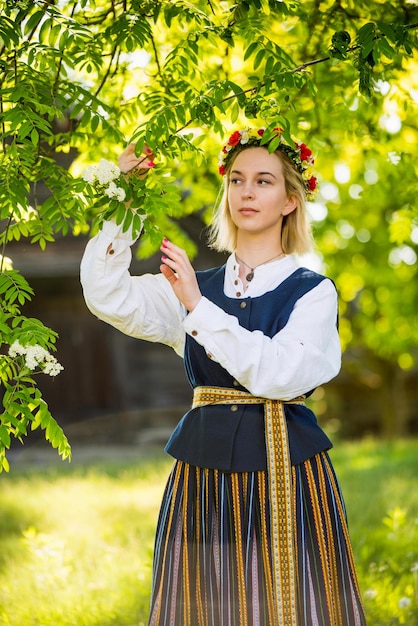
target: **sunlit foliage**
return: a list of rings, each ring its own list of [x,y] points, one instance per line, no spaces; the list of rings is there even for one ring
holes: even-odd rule
[[[304,138],[318,155],[317,165],[322,189],[317,204],[311,207],[321,264],[335,279],[342,298],[341,329],[344,346],[360,346],[393,377],[393,369],[405,371],[413,367],[418,336],[416,271],[418,228],[415,203],[417,148],[416,105],[418,98],[416,48],[417,8],[414,2],[354,1],[337,2],[258,0],[250,1],[89,0],[0,0],[0,120],[2,135],[0,162],[0,206],[2,258],[6,259],[8,241],[24,239],[43,248],[58,235],[77,234],[97,227],[103,213],[103,201],[92,202],[80,172],[101,156],[113,161],[129,139],[137,142],[139,151],[146,142],[156,155],[156,166],[144,183],[143,206],[149,217],[139,253],[145,257],[157,249],[162,232],[195,253],[195,246],[178,226],[177,218],[199,210],[208,221],[220,186],[216,166],[220,142],[232,127],[277,124]],[[8,301],[10,270],[2,261],[0,287],[4,304],[0,329],[4,352],[19,336],[22,318],[20,309],[30,290],[23,276],[15,281],[18,295]],[[22,437],[29,425],[47,427],[53,418],[43,408],[44,422],[32,420],[33,411],[13,412],[6,403],[2,417],[0,452],[9,446],[9,436]],[[69,171],[57,164],[56,156],[61,152],[76,156]],[[13,371],[2,367],[4,384],[16,385]],[[44,183],[51,195],[41,202],[37,189]],[[18,390],[35,398],[33,382]],[[118,212],[117,220],[133,219],[132,214]],[[54,338],[46,332],[42,339],[45,348]],[[67,454],[59,435],[54,444]],[[42,399],[36,398],[36,412]]]

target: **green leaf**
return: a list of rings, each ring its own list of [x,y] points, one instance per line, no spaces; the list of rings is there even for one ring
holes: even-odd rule
[[[3,40],[5,46],[8,48],[12,47],[12,43],[13,44],[18,47],[19,43],[19,34],[18,30],[15,26],[14,22],[4,15],[0,15],[0,36]]]
[[[395,55],[395,51],[389,43],[386,38],[382,37],[377,41],[377,46],[382,54],[383,54],[389,59],[393,59]]]
[[[24,27],[24,33],[25,35],[30,33],[31,31],[36,29],[42,19],[45,15],[45,11],[39,10],[32,14],[27,21]]]
[[[31,132],[31,140],[34,146],[37,146],[39,142],[39,133],[36,128],[33,128]]]
[[[11,440],[8,428],[4,425],[0,425],[0,440],[1,444],[7,448],[10,448],[11,442]]]
[[[367,58],[373,50],[376,45],[376,41],[373,37],[372,39],[365,41],[367,40],[364,41],[361,47],[361,54],[363,58]]]
[[[7,472],[11,471],[10,470],[10,466],[8,461],[5,455],[4,456],[4,451],[0,450],[0,464],[1,462],[0,472],[3,470]]]
[[[43,22],[40,28],[38,36],[40,42],[42,43],[46,43],[47,41],[47,34],[51,26],[53,21],[51,17],[47,17]]]
[[[123,225],[122,230],[123,232],[127,232],[130,228],[132,224],[133,218],[133,213],[131,210],[127,210],[126,212],[125,210],[125,215],[123,221]]]
[[[61,24],[57,24],[53,25],[50,30],[48,38],[48,44],[53,47],[56,43],[59,33],[60,35],[61,29]]]
[[[98,115],[94,115],[91,121],[91,128],[93,133],[96,132],[99,126],[100,122],[100,118]]]
[[[246,49],[244,55],[244,61],[251,57],[257,48],[259,44],[256,41],[251,43],[250,44]]]
[[[370,42],[370,40],[374,38],[375,34],[375,30],[376,26],[374,22],[369,22],[365,24],[359,29],[357,36],[358,41],[361,45],[365,43],[366,42]]]
[[[253,63],[253,67],[254,71],[257,70],[264,58],[266,54],[266,50],[262,48],[262,49],[259,50],[256,55]]]
[[[376,24],[381,33],[387,37],[393,43],[397,43],[398,38],[392,25],[393,24],[383,22],[381,21],[377,21]]]

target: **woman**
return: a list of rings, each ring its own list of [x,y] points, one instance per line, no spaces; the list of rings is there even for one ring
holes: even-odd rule
[[[341,355],[337,329],[337,295],[332,280],[296,265],[290,254],[307,252],[311,242],[304,201],[316,190],[312,153],[304,144],[289,145],[279,128],[267,139],[262,130],[235,131],[223,149],[219,168],[225,182],[224,194],[212,227],[212,246],[231,252],[225,266],[195,273],[186,253],[172,242],[163,239],[160,274],[132,277],[129,273],[131,236],[113,223],[106,223],[100,233],[89,242],[82,262],[81,277],[87,305],[94,314],[129,335],[171,345],[184,359],[186,372],[194,393],[193,405],[175,429],[165,449],[176,459],[164,494],[156,534],[150,626],[361,626],[365,624],[341,495],[327,452],[332,445],[303,399],[339,372]],[[146,167],[130,145],[119,160],[122,171]]]

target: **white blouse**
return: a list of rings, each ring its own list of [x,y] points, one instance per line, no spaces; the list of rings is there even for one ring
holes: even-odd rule
[[[341,364],[341,350],[336,323],[337,319],[337,293],[332,282],[327,278],[298,300],[285,327],[272,338],[265,336],[260,330],[250,331],[239,325],[239,320],[204,297],[192,312],[188,313],[175,295],[169,283],[162,274],[147,274],[140,276],[131,276],[129,269],[132,257],[131,246],[134,242],[130,232],[125,233],[113,222],[106,222],[100,232],[88,242],[81,264],[81,281],[87,306],[94,315],[128,335],[154,342],[160,342],[172,347],[179,355],[183,356],[186,334],[193,334],[193,338],[204,347],[208,354],[255,396],[290,400],[328,381],[338,374]],[[233,253],[226,262],[224,290],[228,298],[256,297],[274,289],[298,268],[291,256],[256,267],[252,281],[245,292],[238,274],[239,266]]]

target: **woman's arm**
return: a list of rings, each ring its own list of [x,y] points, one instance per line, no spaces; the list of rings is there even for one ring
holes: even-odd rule
[[[154,342],[160,342],[171,346],[178,354],[183,355],[185,335],[181,323],[187,313],[173,292],[164,276],[147,274],[139,277],[130,276],[129,269],[132,257],[131,246],[135,241],[129,232],[123,233],[122,227],[113,222],[106,222],[100,232],[88,242],[81,264],[80,277],[87,306],[98,318],[108,323],[128,335]],[[154,154],[145,144],[142,154],[136,156],[134,143],[130,143],[119,157],[118,164],[120,169],[127,177],[134,176],[144,177],[154,165]]]
[[[80,277],[87,306],[98,318],[110,324],[119,330],[131,336],[155,342],[160,342],[171,346],[179,355],[183,355],[185,335],[182,325],[186,312],[163,275],[130,276],[129,269],[132,257],[131,246],[134,242],[129,232],[124,234],[121,227],[112,222],[106,222],[100,232],[89,241],[82,259]]]
[[[336,323],[337,319],[337,293],[331,280],[323,280],[320,284],[302,297],[297,303],[285,327],[271,339],[259,331],[250,331],[240,326],[237,317],[228,314],[205,298],[201,300],[194,310],[183,322],[184,330],[203,346],[210,357],[221,365],[242,385],[256,396],[289,400],[305,393],[335,377],[339,371],[341,363],[341,350]]]

